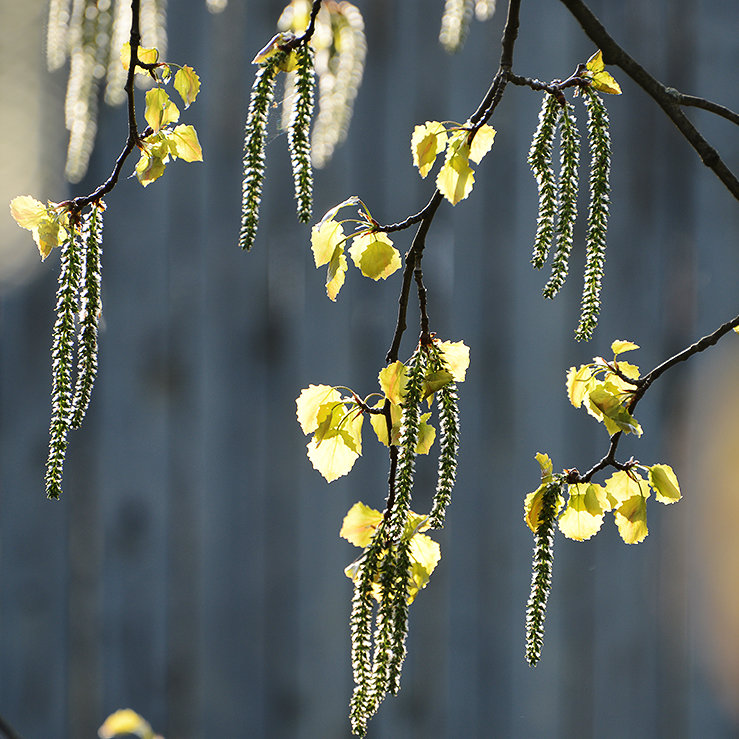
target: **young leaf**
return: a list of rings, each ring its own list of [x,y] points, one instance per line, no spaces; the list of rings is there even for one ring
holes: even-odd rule
[[[630,471],[618,471],[605,481],[605,489],[609,502],[612,508],[616,508],[621,504],[633,497],[641,495],[645,497],[649,497],[649,492],[644,480],[634,469]]]
[[[137,57],[139,62],[146,64],[154,64],[158,62],[159,54],[157,48],[146,48],[139,46],[137,50]],[[128,70],[130,65],[131,51],[130,43],[126,41],[121,48],[120,57],[121,62],[124,69]],[[148,70],[142,68],[137,66],[134,73],[149,76]]]
[[[139,161],[136,165],[135,170],[136,175],[143,187],[146,187],[160,177],[165,172],[166,165],[170,158],[170,149],[168,141],[163,133],[159,133],[147,138],[144,142]]]
[[[318,417],[321,406],[327,403],[341,403],[341,394],[334,388],[327,385],[311,385],[307,388],[302,390],[300,395],[296,401],[297,411],[296,415],[299,423],[304,433],[307,434],[315,432],[319,425],[319,421]]]
[[[438,155],[445,150],[447,143],[447,135],[445,127],[438,121],[428,121],[424,124],[415,126],[411,141],[411,148],[414,164],[419,170],[421,177],[425,178],[433,166]]]
[[[566,537],[578,541],[587,540],[597,533],[601,528],[604,512],[610,509],[604,489],[600,486],[590,483],[570,485],[568,504],[558,523],[561,531]]]
[[[186,110],[195,100],[200,90],[200,81],[199,77],[193,68],[186,65],[176,72],[174,79],[174,86],[182,99]]]
[[[156,737],[149,723],[139,715],[131,709],[121,709],[108,716],[103,724],[98,731],[98,736],[102,739],[113,739],[120,736],[136,735],[142,739],[162,739]]]
[[[491,148],[494,142],[496,131],[489,125],[485,124],[476,132],[471,144],[470,150],[469,159],[478,164]]]
[[[581,407],[583,403],[596,383],[593,373],[593,367],[590,365],[583,365],[578,368],[572,367],[568,371],[566,383],[568,396],[572,405],[577,408]]]
[[[611,436],[619,430],[625,433],[635,433],[638,437],[643,433],[640,425],[626,409],[617,395],[618,389],[610,383],[599,383],[588,395],[590,403],[603,414],[603,422]]]
[[[380,371],[378,378],[381,389],[387,398],[394,404],[401,405],[406,394],[407,378],[407,368],[401,361],[395,361]]]
[[[622,91],[615,79],[607,72],[606,72],[601,50],[599,50],[586,62],[586,70],[583,74],[584,77],[589,77],[592,81],[592,88],[604,93],[620,95]]]
[[[455,382],[459,383],[465,380],[466,374],[470,361],[470,351],[469,347],[465,345],[463,341],[454,342],[448,341],[443,341],[435,344],[441,352],[446,367],[451,374]]]
[[[330,218],[326,220],[324,216],[324,220],[313,226],[311,233],[311,245],[314,257],[316,267],[319,267],[330,262],[334,255],[337,249],[345,239],[342,224]]]
[[[162,88],[156,87],[146,92],[146,105],[144,117],[155,133],[157,133],[165,126],[169,123],[178,121],[180,114],[179,110]]]
[[[370,422],[379,442],[386,446],[389,446],[387,428],[387,424],[385,415],[377,414],[370,414]],[[399,440],[400,424],[402,416],[402,409],[400,405],[391,402],[390,410],[392,425],[391,433],[393,445],[397,445]],[[383,408],[385,400],[380,400],[375,404],[374,408]]]
[[[331,300],[335,302],[339,292],[344,283],[348,265],[346,257],[344,254],[342,246],[337,246],[335,249],[328,266],[326,284],[327,295]]]
[[[320,472],[329,483],[346,474],[350,471],[359,455],[347,442],[347,437],[343,434],[337,432],[333,435],[327,434],[320,442],[314,438],[310,440],[307,446],[308,450],[308,457],[315,469]]]
[[[535,456],[541,470],[541,477],[542,483],[547,483],[552,481],[553,464],[548,454],[538,452]]]
[[[11,201],[10,206],[11,214],[20,227],[30,231],[38,248],[43,262],[51,252],[53,248],[60,245],[69,237],[69,219],[66,210],[58,210],[52,202],[45,206],[39,201],[29,196],[18,196]]]
[[[648,476],[650,484],[655,492],[656,500],[665,504],[670,504],[676,502],[681,499],[681,494],[678,481],[674,472],[670,466],[662,464],[657,464],[649,468]]]
[[[445,162],[437,176],[436,183],[437,187],[442,194],[453,206],[467,197],[471,191],[474,183],[474,173],[469,165],[470,145],[466,143],[467,131],[462,131],[453,135],[447,149]]]
[[[182,124],[177,126],[170,132],[165,132],[165,136],[170,145],[170,152],[175,156],[182,159],[187,162],[202,161],[203,159],[202,151],[196,131],[192,125],[186,125]]]
[[[358,547],[365,548],[370,544],[376,530],[383,518],[382,513],[369,507],[360,501],[354,504],[343,519],[342,526],[339,534],[348,541]]]
[[[436,436],[435,428],[427,423],[432,413],[427,413],[420,416],[420,420],[416,450],[416,454],[428,454],[432,446]]]
[[[623,502],[619,507],[614,510],[614,518],[620,534],[624,542],[628,544],[638,543],[644,540],[648,534],[646,504],[646,497],[642,495],[635,495]]]
[[[614,358],[618,356],[621,353],[639,349],[639,345],[627,340],[616,340],[611,343],[611,348],[614,354]]]
[[[355,264],[359,268],[363,275],[374,280],[385,279],[398,270],[401,266],[400,254],[386,234],[379,232],[370,232],[354,237],[349,252]]]
[[[407,603],[412,603],[420,589],[424,588],[428,583],[431,575],[441,558],[440,545],[425,534],[418,533],[411,537],[409,544],[409,553],[411,562],[409,583],[407,593]]]

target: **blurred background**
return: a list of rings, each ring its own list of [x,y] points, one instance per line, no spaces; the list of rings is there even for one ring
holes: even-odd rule
[[[57,252],[41,265],[31,237],[3,213],[0,230],[0,714],[26,739],[87,739],[116,708],[132,707],[168,739],[211,737],[348,737],[350,582],[342,571],[358,552],[338,535],[342,518],[356,499],[381,509],[386,493],[387,451],[369,440],[352,473],[328,486],[307,460],[293,400],[308,383],[346,384],[364,395],[374,391],[394,329],[399,275],[375,285],[351,267],[336,305],[324,295],[325,270],[313,268],[308,227],[296,223],[285,135],[272,123],[260,231],[251,254],[238,250],[242,136],[255,54],[274,33],[281,0],[233,0],[217,15],[201,0],[169,2],[167,60],[195,67],[203,90],[182,120],[197,126],[205,164],[171,163],[164,177],[147,188],[123,178],[106,202],[99,376],[85,425],[70,436],[62,500],[46,501],[43,484],[50,406],[50,341],[58,266]],[[685,499],[667,508],[649,500],[649,536],[641,545],[623,545],[609,515],[598,537],[580,544],[558,536],[542,663],[533,670],[524,662],[524,617],[530,579],[531,534],[522,519],[524,495],[539,484],[535,452],[548,451],[556,468],[589,468],[608,449],[605,430],[568,404],[564,388],[566,369],[608,352],[612,339],[631,339],[643,347],[629,359],[646,371],[737,314],[739,214],[731,196],[652,101],[616,68],[623,95],[606,99],[613,128],[612,214],[600,326],[589,345],[574,342],[582,280],[582,222],[578,228],[569,281],[555,302],[539,296],[547,277],[529,264],[536,214],[536,186],[525,160],[542,98],[529,90],[509,87],[491,122],[498,131],[494,147],[478,168],[473,195],[454,209],[443,203],[429,235],[423,266],[433,331],[471,346],[471,366],[460,390],[462,439],[457,488],[440,541],[442,561],[411,609],[408,651],[400,695],[383,703],[368,736],[409,738],[736,737],[739,733],[739,499],[735,464],[739,453],[739,341],[735,335],[666,375],[638,406],[644,437],[624,440],[619,457],[673,465]],[[380,222],[395,222],[422,208],[434,188],[413,169],[408,144],[413,126],[428,119],[463,121],[475,110],[497,69],[505,3],[487,23],[473,22],[464,50],[450,57],[438,44],[442,0],[357,0],[366,23],[368,58],[348,141],[316,176],[315,219],[350,194],[360,195]],[[44,59],[47,3],[2,1],[0,64],[0,202],[24,193],[55,201],[89,192],[107,177],[127,135],[125,108],[100,105],[98,137],[87,174],[77,186],[64,183],[66,67],[49,74]],[[591,1],[591,6],[617,41],[663,83],[737,108],[738,5],[730,0]],[[513,71],[546,80],[565,77],[596,50],[559,2],[524,2]],[[739,163],[736,128],[702,110],[686,111],[735,171]],[[413,509],[427,510],[435,482],[434,459],[421,461]],[[418,334],[413,313],[400,357],[409,357]],[[410,230],[394,240],[402,253],[410,246]]]

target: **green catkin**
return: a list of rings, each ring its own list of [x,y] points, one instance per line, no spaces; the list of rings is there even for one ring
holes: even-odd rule
[[[308,45],[303,45],[296,50],[297,62],[294,106],[287,131],[288,143],[291,159],[298,218],[303,223],[309,222],[312,212],[312,197],[313,179],[311,159],[310,127],[313,111],[314,91],[313,52]]]
[[[60,271],[58,282],[56,309],[56,319],[52,334],[52,409],[50,427],[49,453],[46,467],[45,484],[47,498],[58,499],[62,492],[63,468],[67,445],[67,436],[71,422],[72,394],[72,369],[75,340],[75,316],[78,310],[78,298],[80,275],[80,260],[79,251],[72,231],[69,236],[60,246]]]
[[[611,153],[608,114],[600,97],[593,89],[586,89],[583,96],[588,113],[588,121],[587,125],[591,152],[590,197],[586,234],[586,259],[580,321],[575,333],[577,340],[589,340],[597,323],[600,306],[600,290],[605,267],[605,258],[607,227],[610,197],[610,163]]]
[[[435,392],[439,417],[440,444],[437,479],[437,485],[429,518],[429,525],[433,528],[439,528],[443,526],[446,510],[451,500],[451,494],[456,478],[457,460],[459,445],[459,419],[457,390],[456,383],[451,382]],[[429,365],[432,371],[447,369],[437,349],[430,357]]]
[[[243,152],[243,170],[241,224],[239,238],[239,244],[242,249],[249,250],[253,246],[258,226],[261,195],[264,180],[265,160],[264,150],[269,109],[273,98],[276,77],[286,56],[285,52],[278,52],[260,66],[253,84],[245,128],[245,136]]]
[[[533,555],[531,589],[526,612],[526,642],[525,657],[530,666],[536,666],[541,656],[544,633],[544,624],[547,602],[551,586],[552,570],[554,557],[553,552],[554,529],[561,496],[561,482],[556,480],[548,485],[543,495],[538,527],[534,535],[535,543]]]
[[[528,157],[528,162],[537,182],[539,202],[537,225],[532,258],[532,265],[539,270],[545,262],[554,236],[555,219],[557,207],[557,193],[555,176],[551,164],[553,143],[559,118],[559,103],[553,95],[545,95],[539,115],[539,123],[533,137]]]
[[[72,403],[71,428],[79,428],[89,405],[92,391],[97,372],[98,336],[98,326],[101,309],[101,268],[103,213],[104,206],[95,204],[82,221],[82,235],[85,248],[84,266],[80,281],[81,290],[79,298],[79,336],[77,370],[77,377]]]
[[[565,282],[568,272],[570,255],[573,243],[574,226],[577,214],[578,175],[579,155],[579,136],[572,106],[566,103],[560,109],[560,170],[558,182],[557,204],[556,245],[552,261],[551,275],[543,290],[544,297],[550,299],[554,297]]]

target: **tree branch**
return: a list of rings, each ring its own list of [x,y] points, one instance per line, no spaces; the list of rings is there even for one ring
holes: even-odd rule
[[[739,325],[739,315],[738,315],[698,341],[666,360],[641,378],[639,385],[627,409],[631,413],[654,381],[669,369],[716,344],[720,339]],[[631,460],[622,464],[616,461],[615,456],[622,434],[621,430],[611,437],[609,449],[604,457],[582,476],[577,470],[571,470],[566,481],[571,484],[576,483],[589,482],[597,472],[609,466],[620,470],[629,469],[635,463]]]
[[[8,724],[2,716],[0,716],[0,734],[6,739],[22,739],[20,735]]]
[[[581,25],[586,34],[602,51],[605,63],[618,66],[653,98],[698,153],[703,163],[713,171],[735,198],[739,199],[739,180],[722,160],[718,153],[699,132],[685,115],[671,90],[653,77],[615,42],[597,18],[582,0],[560,0]]]

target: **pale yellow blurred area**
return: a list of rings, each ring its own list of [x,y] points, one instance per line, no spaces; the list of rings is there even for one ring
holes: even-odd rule
[[[698,667],[708,678],[726,711],[739,724],[739,368],[739,336],[731,332],[703,356],[694,358],[693,385],[690,393],[689,426],[686,436],[686,450],[681,462],[683,473],[680,477],[684,499],[677,505],[684,506],[683,546],[692,591],[688,594],[693,623],[690,628],[698,649]]]
[[[6,30],[0,48],[0,179],[0,292],[25,283],[41,269],[39,254],[30,233],[19,228],[10,216],[9,201],[17,195],[32,195],[40,200],[63,200],[69,192],[61,174],[66,136],[62,105],[66,72],[51,75],[47,72],[43,45],[46,29],[47,2],[43,0],[0,0],[0,27]]]

